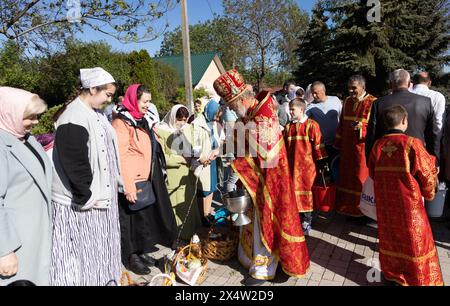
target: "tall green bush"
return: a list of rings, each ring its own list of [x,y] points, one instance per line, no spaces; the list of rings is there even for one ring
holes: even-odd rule
[[[45,113],[43,113],[39,120],[39,123],[33,128],[32,133],[35,135],[45,134],[54,132],[54,123],[53,118],[55,114],[64,104],[60,104],[52,107],[48,109]]]

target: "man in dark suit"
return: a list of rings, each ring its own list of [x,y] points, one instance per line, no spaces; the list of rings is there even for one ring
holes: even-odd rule
[[[405,133],[410,136],[418,138],[423,141],[428,152],[437,157],[437,166],[439,162],[440,138],[437,132],[438,129],[433,127],[436,125],[434,118],[434,111],[430,98],[412,93],[408,89],[411,81],[409,73],[403,69],[398,69],[390,74],[390,81],[392,94],[380,98],[373,103],[368,128],[366,140],[366,156],[368,161],[371,150],[376,140],[383,136],[386,130],[383,123],[384,119],[383,113],[385,109],[395,105],[401,105],[407,109],[409,125]]]

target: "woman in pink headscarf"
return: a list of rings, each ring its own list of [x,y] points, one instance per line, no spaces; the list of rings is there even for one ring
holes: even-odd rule
[[[28,280],[37,285],[49,285],[51,249],[51,218],[50,214],[52,171],[52,165],[43,148],[30,133],[33,126],[38,123],[38,116],[47,109],[47,105],[37,95],[24,90],[8,87],[0,87],[0,235],[0,286],[8,284],[17,280]]]
[[[139,275],[145,275],[151,272],[149,266],[155,265],[155,260],[147,254],[154,250],[155,243],[171,247],[176,231],[176,222],[162,171],[163,157],[162,149],[156,140],[154,133],[150,126],[149,118],[145,116],[151,104],[151,93],[144,85],[134,84],[127,89],[122,105],[118,110],[117,118],[113,120],[112,125],[117,133],[119,152],[119,157],[124,185],[124,192],[119,195],[119,208],[121,232],[121,254],[122,262],[126,268]],[[148,191],[138,183],[143,183],[152,186],[155,201],[138,201],[140,196]]]

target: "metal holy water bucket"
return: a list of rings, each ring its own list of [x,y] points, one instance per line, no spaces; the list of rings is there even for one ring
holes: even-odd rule
[[[244,214],[249,209],[252,204],[251,199],[248,193],[244,190],[236,190],[238,191],[233,191],[223,195],[223,198],[227,208],[230,212],[237,215],[233,220],[233,226],[243,226],[251,223],[251,219]]]
[[[435,197],[432,201],[425,201],[425,208],[428,216],[432,218],[438,218],[442,216],[443,214],[445,204],[446,194],[448,189],[447,188],[437,191]]]

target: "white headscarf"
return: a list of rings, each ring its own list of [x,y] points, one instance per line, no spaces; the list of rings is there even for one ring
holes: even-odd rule
[[[305,93],[304,98],[308,103],[312,103],[314,100],[314,98],[312,94],[311,89],[312,84],[309,84],[306,89]]]
[[[85,69],[80,69],[80,77],[82,85],[82,87],[87,89],[90,88],[107,84],[114,83],[115,83],[115,81],[111,74],[106,71],[103,68],[97,67],[93,68]]]
[[[37,95],[27,91],[20,89],[9,87],[0,87],[0,129],[1,129],[19,138],[23,138],[26,133],[25,127],[23,125],[23,119],[24,112],[28,104],[32,101],[33,97],[36,97]]]
[[[166,114],[166,115],[163,120],[160,124],[159,127],[172,133],[176,132],[179,130],[176,125],[176,115],[179,109],[182,108],[186,108],[187,110],[187,107],[181,104],[176,104],[178,105],[173,106],[170,112]]]

